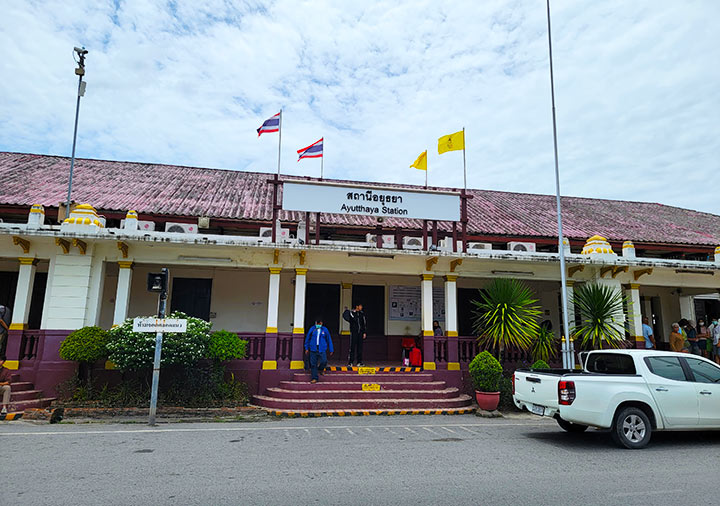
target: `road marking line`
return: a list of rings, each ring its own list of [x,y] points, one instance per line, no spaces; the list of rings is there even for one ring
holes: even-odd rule
[[[352,436],[356,435],[353,431],[348,428],[346,428],[347,432],[352,435],[354,435]]]
[[[432,433],[433,434],[437,435],[439,434],[434,431],[426,427],[421,427],[425,430]]]
[[[444,427],[440,427],[443,429],[453,434],[457,434],[458,433],[454,431],[443,426]]]
[[[187,427],[167,428],[124,429],[112,430],[105,429],[99,430],[81,430],[75,431],[71,429],[56,431],[0,432],[0,437],[17,436],[51,435],[90,435],[159,433],[186,432],[221,432],[254,431],[302,430],[313,430],[324,429],[324,427],[303,426],[293,427],[269,427],[201,427],[191,428]],[[550,426],[548,422],[518,423],[514,422],[506,423],[498,423],[456,424],[445,424],[450,427],[501,427],[520,426],[535,427]],[[372,425],[368,426],[356,425],[331,426],[335,429],[351,428],[358,429],[365,429],[372,433],[371,428],[400,427],[396,425]],[[429,427],[439,428],[441,425],[425,424],[412,426],[419,429]]]
[[[408,427],[402,427],[406,430],[416,435],[418,434],[417,432],[413,430]]]
[[[332,434],[326,427],[324,430],[326,433],[331,435]]]
[[[467,428],[463,426],[460,426],[459,428],[464,430],[473,434],[478,434],[478,433]]]

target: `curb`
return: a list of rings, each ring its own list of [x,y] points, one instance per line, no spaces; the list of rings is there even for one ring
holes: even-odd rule
[[[12,412],[14,413],[9,413],[0,415],[0,421],[6,421],[17,420],[23,417],[23,412]]]
[[[373,410],[331,410],[299,411],[281,410],[262,408],[270,414],[278,417],[295,418],[318,417],[368,416],[374,415],[381,416],[410,415],[461,415],[474,413],[476,408],[462,408],[440,409],[418,410],[393,410],[389,409]]]

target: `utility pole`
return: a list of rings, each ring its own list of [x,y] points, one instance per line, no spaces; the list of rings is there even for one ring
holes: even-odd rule
[[[568,318],[568,305],[566,284],[565,252],[563,242],[562,210],[561,205],[557,134],[553,68],[551,26],[550,17],[550,0],[546,0],[547,8],[548,41],[549,51],[549,58],[552,110],[554,153],[556,188],[557,222],[558,224],[558,249],[560,261],[561,279],[561,293],[562,307],[563,329],[565,335],[562,339],[561,343],[563,362],[563,368],[569,369],[573,369],[575,364],[573,349]]]
[[[153,367],[150,408],[149,413],[149,426],[156,426],[156,415],[158,396],[159,380],[163,334],[162,330],[156,333],[156,340]],[[149,273],[148,278],[148,291],[159,293],[158,312],[158,319],[163,320],[166,314],[167,291],[169,282],[169,270],[163,267],[160,274]]]
[[[74,166],[76,146],[77,133],[80,102],[80,98],[85,94],[86,82],[82,81],[85,74],[85,57],[89,51],[84,48],[74,47],[74,52],[77,56],[76,62],[78,66],[75,70],[75,74],[78,75],[78,86],[76,108],[72,150],[68,189],[65,218],[69,217],[70,211],[72,186]]]

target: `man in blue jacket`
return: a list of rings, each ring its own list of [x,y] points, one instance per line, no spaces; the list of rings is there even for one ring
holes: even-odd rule
[[[311,370],[311,383],[317,383],[319,378],[318,373],[318,368],[323,372],[327,364],[327,354],[332,355],[334,350],[330,333],[328,329],[324,326],[321,318],[317,318],[315,322],[315,326],[309,330],[306,336],[304,345],[306,354],[309,354],[309,358]]]

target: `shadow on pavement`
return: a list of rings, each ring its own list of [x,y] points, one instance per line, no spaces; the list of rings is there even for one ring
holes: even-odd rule
[[[525,436],[540,443],[546,443],[555,446],[561,446],[567,449],[588,449],[619,448],[613,441],[608,430],[589,430],[583,433],[567,433],[558,428],[558,432],[525,432]],[[647,449],[675,449],[679,447],[687,447],[715,445],[720,444],[720,431],[700,431],[678,432],[665,431],[667,432],[654,432]]]

